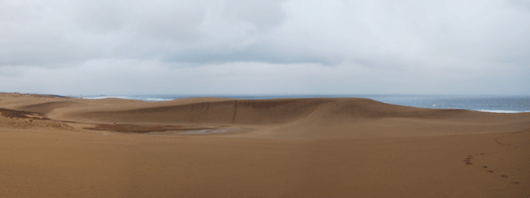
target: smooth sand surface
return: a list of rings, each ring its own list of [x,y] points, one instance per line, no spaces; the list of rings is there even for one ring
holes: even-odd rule
[[[454,110],[423,109],[385,104],[371,100],[354,98],[322,99],[239,100],[218,98],[194,98],[160,102],[148,102],[119,99],[88,100],[47,96],[0,93],[0,197],[519,197],[526,198],[530,196],[530,113],[504,114]]]

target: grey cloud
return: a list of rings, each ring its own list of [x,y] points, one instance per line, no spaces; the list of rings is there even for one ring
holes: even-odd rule
[[[128,18],[132,18],[132,7],[125,1],[112,1],[94,0],[92,1],[78,1],[76,6],[80,8],[76,18],[79,25],[85,30],[89,32],[98,33],[105,33],[122,30],[128,22]]]
[[[506,2],[510,5],[514,6],[517,9],[519,9],[523,11],[529,11],[530,13],[530,1],[524,0],[506,0]]]
[[[427,85],[436,86],[446,80],[457,80],[462,83],[474,84],[489,83],[499,73],[498,80],[493,80],[504,86],[513,85],[514,89],[500,88],[496,91],[521,92],[521,84],[529,83],[523,76],[529,74],[530,60],[530,8],[527,1],[517,0],[424,1],[414,0],[393,1],[333,0],[328,1],[310,0],[228,0],[177,1],[161,0],[148,1],[132,0],[92,0],[68,1],[64,0],[42,1],[0,1],[0,71],[4,77],[22,76],[40,69],[66,72],[70,69],[96,67],[98,60],[111,60],[100,64],[112,69],[121,60],[134,60],[118,67],[122,69],[140,64],[145,69],[145,62],[154,61],[166,68],[179,69],[186,67],[202,68],[217,65],[240,69],[244,67],[233,63],[264,64],[254,68],[279,68],[298,65],[284,72],[296,73],[293,68],[300,69],[303,65],[314,71],[331,71],[318,67],[329,68],[355,67],[355,70],[340,70],[353,76],[363,72],[376,80],[377,70],[391,79],[374,87],[381,91],[392,90],[395,84],[407,85],[410,90],[400,89],[403,93],[417,88],[427,92]],[[414,86],[408,79],[422,79],[430,83]],[[345,83],[365,83],[369,80],[354,81],[344,76],[340,80]],[[456,85],[436,88],[445,92],[460,88]],[[321,85],[310,84],[315,87],[334,84],[322,79]],[[219,78],[227,84],[235,79]],[[316,79],[318,72],[307,71]],[[321,78],[331,80],[335,78],[328,76]],[[427,76],[438,81],[427,79],[420,76]],[[399,73],[402,77],[391,77]],[[336,90],[349,90],[345,87]]]
[[[524,61],[523,55],[529,51],[530,40],[526,35],[530,34],[529,12],[517,12],[513,5],[526,4],[521,1],[443,1],[325,1],[244,1],[240,0],[174,1],[80,1],[73,3],[58,0],[52,3],[10,5],[7,1],[2,1],[5,10],[18,10],[0,14],[0,27],[3,49],[0,53],[0,65],[32,65],[89,60],[95,58],[139,58],[194,62],[260,61],[277,63],[314,62],[330,65],[346,62],[377,62],[383,59],[413,60],[420,57],[439,56],[466,59],[488,59],[492,61],[513,60]]]
[[[225,11],[228,14],[234,15],[238,19],[246,21],[254,25],[258,31],[265,31],[269,29],[277,26],[281,24],[285,19],[285,14],[281,4],[284,0],[272,0],[268,1],[252,0],[236,0],[234,1],[227,1],[227,7]]]
[[[80,94],[165,94],[169,93],[192,94],[303,94],[311,93],[330,94],[344,93],[371,94],[391,93],[412,94],[522,94],[530,92],[526,86],[512,86],[522,83],[530,83],[526,75],[529,71],[527,67],[523,72],[513,75],[513,71],[507,70],[499,70],[494,73],[489,72],[485,75],[478,72],[461,75],[442,70],[429,70],[425,72],[413,72],[405,70],[381,70],[377,68],[368,68],[357,65],[339,65],[335,67],[324,67],[318,64],[274,64],[255,62],[246,62],[204,65],[197,67],[184,67],[158,61],[130,60],[112,60],[102,59],[84,63],[73,68],[66,68],[44,69],[32,67],[19,68],[23,75],[4,78],[0,77],[0,83],[3,91],[12,91],[79,95]],[[497,79],[506,79],[501,81]]]
[[[4,31],[4,32],[0,33],[0,42],[2,43],[2,47],[0,47],[0,66],[5,65],[24,65],[43,66],[43,67],[75,61],[80,61],[96,57],[100,54],[95,49],[82,43],[71,41],[53,32],[41,32],[37,34],[27,31],[17,33]]]
[[[146,37],[163,40],[167,39],[171,40],[175,39],[184,42],[187,40],[194,40],[198,38],[196,27],[202,23],[205,13],[204,7],[197,1],[136,1],[136,16],[138,20],[138,31],[141,36]]]
[[[58,2],[51,2],[47,4],[43,2],[16,2],[4,1],[0,3],[2,11],[0,15],[0,66],[11,65],[28,65],[44,67],[50,66],[54,67],[59,64],[75,61],[80,61],[99,56],[99,49],[93,47],[87,38],[82,34],[77,33],[69,18],[64,16],[69,14],[68,9],[70,4],[66,3],[62,4]],[[56,6],[51,9],[50,5]]]
[[[293,50],[294,51],[289,51],[286,49],[280,49],[274,46],[269,46],[265,44],[256,44],[240,49],[234,49],[230,50],[224,49],[196,49],[184,50],[181,52],[169,54],[160,59],[167,62],[177,62],[197,64],[219,64],[229,62],[239,62],[243,61],[277,63],[317,63],[325,65],[338,65],[344,61],[342,58],[337,56],[305,53]]]

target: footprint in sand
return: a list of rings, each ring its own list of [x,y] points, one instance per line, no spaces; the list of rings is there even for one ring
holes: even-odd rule
[[[470,155],[463,161],[467,163],[464,164],[468,165],[472,165],[471,161],[470,161],[473,156],[471,155]]]

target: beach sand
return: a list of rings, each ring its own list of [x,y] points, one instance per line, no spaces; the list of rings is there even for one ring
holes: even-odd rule
[[[50,96],[0,93],[0,197],[518,197],[525,198],[530,196],[530,113],[503,114],[457,110],[427,109],[397,106],[359,98],[240,100],[220,98],[191,98],[160,102],[150,102],[120,99],[108,99],[90,100]]]

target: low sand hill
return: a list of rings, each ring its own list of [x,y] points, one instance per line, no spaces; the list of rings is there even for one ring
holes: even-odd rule
[[[253,100],[214,99],[210,100],[203,98],[195,102],[194,99],[178,100],[160,103],[151,103],[118,99],[111,99],[90,103],[81,100],[75,101],[50,102],[19,107],[18,109],[39,112],[49,112],[56,108],[70,107],[71,111],[63,110],[62,114],[54,116],[58,119],[81,120],[86,122],[163,124],[198,125],[210,127],[221,127],[234,126],[254,129],[250,133],[236,134],[241,137],[286,138],[350,137],[391,135],[395,136],[426,135],[473,134],[508,132],[524,130],[530,126],[530,113],[510,114],[500,114],[460,110],[426,109],[391,105],[367,99],[353,98],[323,99],[287,99]]]
[[[49,96],[0,93],[0,197],[526,197],[530,195],[530,113],[502,114],[459,110],[425,109],[392,105],[359,98],[244,100],[218,98],[192,98],[161,102],[149,102],[119,99],[89,100]]]

